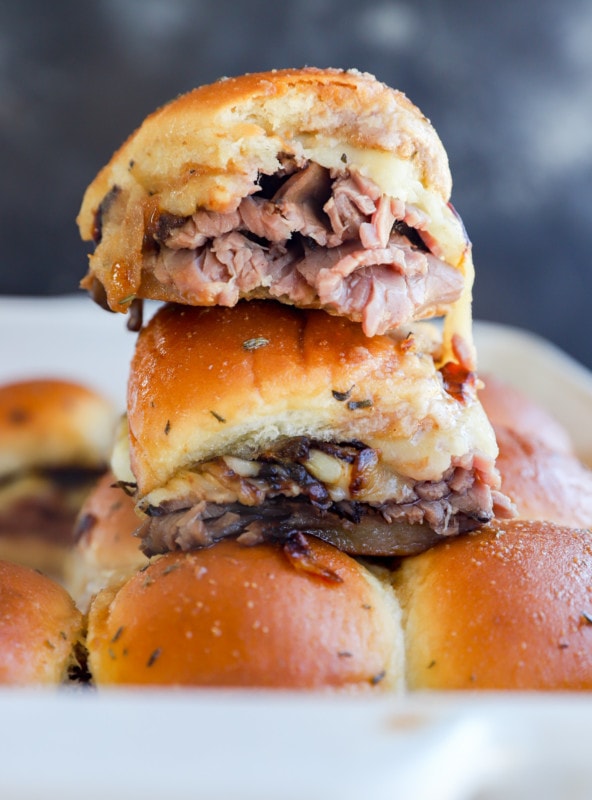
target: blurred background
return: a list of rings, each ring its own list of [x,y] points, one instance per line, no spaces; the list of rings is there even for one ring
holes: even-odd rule
[[[85,186],[148,112],[180,93],[221,76],[278,67],[311,65],[359,68],[405,92],[432,121],[447,149],[454,181],[453,200],[472,239],[477,272],[474,317],[523,327],[544,336],[592,368],[592,264],[592,4],[587,0],[524,0],[492,2],[469,0],[180,0],[21,0],[0,2],[0,295],[54,295],[74,292],[86,270],[86,245],[79,241],[75,219]]]

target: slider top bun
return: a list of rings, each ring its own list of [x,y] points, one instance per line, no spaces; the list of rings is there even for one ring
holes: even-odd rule
[[[229,539],[201,551],[165,554],[120,587],[101,592],[90,606],[88,635],[89,667],[95,684],[135,684],[306,689],[384,690],[402,687],[403,657],[400,613],[390,586],[349,556],[320,541],[308,537],[303,553],[305,561],[289,557],[279,544],[265,544],[247,548]]]
[[[543,441],[533,436],[522,435],[509,428],[494,426],[499,449],[496,465],[500,473],[503,491],[514,504],[521,519],[544,520],[572,527],[592,528],[592,471],[571,453],[552,449]]]
[[[344,152],[352,165],[370,151],[375,153],[374,177],[387,191],[398,178],[395,167],[407,166],[409,177],[447,202],[451,194],[451,179],[446,152],[431,124],[403,93],[392,89],[366,73],[350,70],[304,68],[273,71],[223,79],[184,94],[149,115],[87,188],[78,221],[84,238],[92,240],[96,209],[113,186],[137,186],[156,195],[170,214],[189,215],[199,206],[222,212],[230,210],[250,189],[259,172],[271,174],[278,170],[278,156],[292,152],[321,158],[327,167],[338,166]],[[392,170],[384,172],[381,168],[390,162]]]
[[[537,440],[553,451],[573,454],[574,449],[569,432],[550,412],[519,389],[505,381],[491,374],[481,374],[483,385],[479,392],[479,398],[489,419],[496,428],[504,428],[526,437]]]
[[[420,333],[399,338],[392,336],[365,337],[359,325],[320,311],[305,311],[281,304],[254,300],[241,302],[233,309],[164,306],[139,333],[128,382],[128,415],[131,464],[141,497],[172,480],[177,472],[222,454],[249,459],[282,438],[304,436],[336,442],[357,440],[380,451],[382,459],[404,475],[419,480],[439,480],[454,458],[477,453],[492,462],[497,452],[493,431],[479,403],[470,392],[463,400],[448,392]]]
[[[500,473],[503,491],[514,503],[519,519],[544,520],[565,526],[588,528],[592,526],[592,471],[580,461],[574,452],[573,442],[567,429],[547,410],[520,390],[491,375],[484,375],[484,386],[479,392],[479,398],[494,428],[499,450],[496,465]]]
[[[76,666],[76,649],[83,636],[83,616],[76,608],[72,599],[62,587],[47,577],[32,569],[0,560],[0,685],[59,684],[67,679],[69,667]]]
[[[94,469],[103,467],[108,461],[115,425],[115,412],[108,400],[89,388],[72,381],[40,378],[9,383],[0,386],[0,478],[26,469],[71,466]]]
[[[409,689],[454,689],[589,690],[592,686],[592,532],[549,524],[548,522],[516,521],[496,521],[476,533],[446,541],[419,555],[404,559],[394,577],[396,591],[403,608],[406,648],[407,685]]]
[[[162,249],[170,231],[199,210],[224,214],[236,211],[243,199],[261,192],[261,178],[278,174],[287,158],[299,168],[310,162],[328,170],[353,171],[373,182],[381,193],[413,207],[413,218],[423,221],[410,224],[423,230],[428,246],[449,265],[445,285],[455,279],[462,286],[457,269],[466,276],[465,296],[471,291],[472,275],[468,242],[462,224],[450,206],[451,178],[446,151],[430,123],[406,97],[367,74],[352,70],[303,68],[244,75],[197,88],[152,113],[115,154],[86,190],[78,218],[82,238],[97,243],[83,287],[107,293],[101,298],[113,311],[126,312],[135,298],[149,298],[197,305],[232,304],[227,295],[211,296],[213,290],[186,284],[178,277],[177,249],[172,250],[174,276],[160,274],[150,263],[153,248]],[[240,287],[241,296],[259,295],[274,288],[264,281],[255,287]],[[435,297],[421,315],[447,310],[450,303]],[[447,285],[451,295],[456,301],[459,287]],[[317,299],[297,305],[328,305]]]

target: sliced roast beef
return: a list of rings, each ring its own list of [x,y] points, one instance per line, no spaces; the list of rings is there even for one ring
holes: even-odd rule
[[[199,210],[189,218],[166,219],[166,224],[155,226],[154,239],[157,245],[154,254],[147,248],[146,259],[157,280],[189,303],[209,305],[216,304],[232,306],[245,296],[269,296],[304,307],[320,307],[362,323],[367,336],[378,334],[437,312],[460,297],[464,276],[436,255],[437,245],[427,231],[427,216],[414,206],[385,196],[371,180],[355,172],[333,172],[311,163],[284,176],[270,197],[253,195],[245,197],[236,210],[224,214]]]
[[[271,500],[260,506],[247,507],[236,504],[225,506],[208,506],[201,511],[196,508],[172,513],[164,517],[149,518],[139,531],[142,541],[142,549],[150,556],[174,550],[188,550],[209,546],[220,539],[229,536],[237,537],[246,544],[257,544],[264,541],[287,541],[301,533],[314,535],[353,555],[378,556],[398,556],[415,554],[431,547],[441,538],[428,525],[390,522],[374,509],[367,506],[356,523],[340,514],[338,508],[332,512],[325,512],[299,498],[286,501]]]
[[[492,488],[492,477],[465,463],[454,464],[438,482],[391,481],[392,494],[381,502],[358,501],[366,481],[379,466],[379,459],[373,450],[357,443],[344,445],[316,442],[301,437],[283,444],[274,452],[264,454],[242,472],[234,459],[219,458],[197,467],[194,474],[186,478],[186,490],[171,500],[145,508],[147,519],[139,532],[145,553],[152,555],[176,549],[186,550],[206,546],[225,536],[239,536],[249,543],[270,539],[286,539],[298,533],[310,533],[331,542],[347,552],[359,555],[396,556],[421,552],[442,538],[474,530],[491,519],[495,510],[502,517],[512,513],[504,498]],[[309,470],[310,458],[319,450],[350,465],[349,490],[336,499],[335,487],[327,486]]]

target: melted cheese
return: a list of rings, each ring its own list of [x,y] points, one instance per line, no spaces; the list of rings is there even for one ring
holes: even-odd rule
[[[421,181],[417,165],[413,160],[400,158],[391,152],[358,148],[349,144],[340,144],[337,148],[335,142],[317,137],[302,139],[303,155],[329,169],[343,170],[345,163],[373,181],[386,194],[415,206],[425,213],[428,219],[428,233],[437,241],[444,260],[461,271],[464,277],[464,288],[461,296],[448,312],[444,329],[444,360],[456,360],[452,348],[452,339],[454,335],[460,336],[475,360],[472,330],[472,291],[474,280],[474,270],[470,244],[461,221],[449,205],[433,191],[428,190]]]

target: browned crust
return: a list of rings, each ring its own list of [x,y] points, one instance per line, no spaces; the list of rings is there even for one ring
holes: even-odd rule
[[[142,245],[145,228],[153,213],[163,211],[186,217],[199,208],[222,212],[236,208],[241,198],[252,192],[258,173],[273,174],[278,168],[280,155],[302,156],[304,143],[311,137],[322,136],[339,152],[346,146],[392,154],[412,164],[415,178],[444,203],[450,199],[451,179],[446,151],[430,123],[405,95],[385,85],[369,74],[351,70],[305,68],[273,71],[222,79],[184,94],[149,115],[102,169],[86,191],[77,220],[83,240],[91,240],[95,237],[96,216],[102,201],[115,186],[118,190],[116,231],[106,236],[90,259],[90,271],[82,286],[90,289],[95,275],[105,288],[111,309],[126,312],[130,298],[139,292],[142,267]]]
[[[359,325],[318,311],[305,311],[267,301],[243,301],[233,308],[163,307],[141,331],[131,366],[128,387],[128,413],[132,467],[141,496],[164,484],[178,469],[227,452],[244,458],[276,441],[278,437],[307,435],[333,441],[357,439],[380,449],[402,438],[419,438],[410,456],[415,460],[422,435],[453,436],[452,427],[467,423],[471,412],[483,425],[484,443],[494,443],[493,434],[479,405],[469,397],[464,405],[445,392],[430,356],[415,346],[413,337],[397,340],[387,336],[365,337]],[[438,428],[446,417],[451,431]]]
[[[458,689],[589,690],[592,685],[592,534],[588,531],[560,527],[547,522],[510,521],[493,523],[488,529],[438,545],[424,554],[404,560],[395,577],[395,587],[403,607],[406,642],[407,680],[409,689]]]
[[[323,688],[359,689],[390,688],[401,678],[394,666],[400,663],[400,639],[397,634],[396,608],[390,591],[354,560],[326,544],[310,539],[308,543],[310,558],[330,576],[304,571],[291,563],[279,546],[268,544],[245,548],[233,541],[223,541],[208,549],[185,554],[169,553],[129,580],[120,590],[100,593],[90,609],[88,644],[91,671],[97,684],[142,684],[316,689]]]

